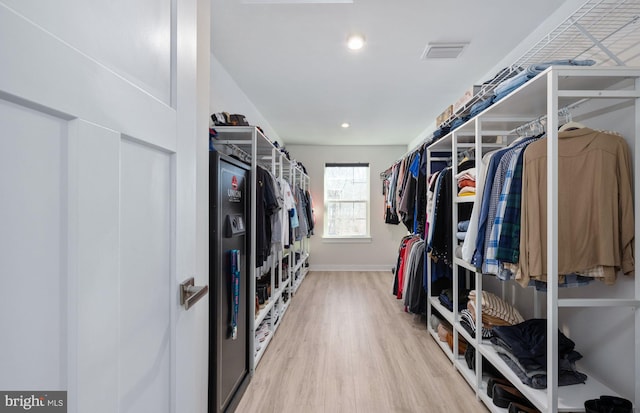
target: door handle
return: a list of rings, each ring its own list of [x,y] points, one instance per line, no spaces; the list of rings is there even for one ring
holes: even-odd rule
[[[203,297],[208,293],[208,285],[200,286],[195,286],[195,282],[194,277],[191,277],[181,283],[180,284],[180,304],[184,306],[185,310],[189,310],[194,305]]]

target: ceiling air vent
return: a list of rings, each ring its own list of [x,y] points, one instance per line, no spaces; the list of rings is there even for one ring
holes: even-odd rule
[[[431,59],[451,59],[459,57],[468,44],[469,43],[429,43],[426,47],[421,57],[422,60]]]

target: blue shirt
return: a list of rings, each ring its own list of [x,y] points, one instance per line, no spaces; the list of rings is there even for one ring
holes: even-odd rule
[[[488,241],[490,231],[487,235],[487,231],[491,229],[497,208],[497,204],[501,189],[505,178],[508,161],[503,166],[501,173],[498,177],[498,188],[494,194],[493,189],[494,181],[502,159],[505,155],[510,153],[509,161],[513,155],[513,150],[538,139],[538,137],[533,137],[522,140],[516,141],[514,146],[510,146],[496,152],[492,157],[489,165],[487,169],[483,193],[482,206],[480,212],[478,228],[478,236],[476,242],[476,248],[472,260],[472,264],[478,268],[482,268],[485,251],[485,246]]]

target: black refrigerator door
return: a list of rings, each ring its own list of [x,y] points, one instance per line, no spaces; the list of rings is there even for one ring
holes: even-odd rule
[[[249,243],[248,212],[250,185],[248,166],[238,161],[215,152],[210,152],[210,247],[209,256],[210,264],[209,285],[214,287],[210,303],[210,358],[209,381],[209,412],[214,413],[234,411],[250,379],[249,357],[253,354],[249,350],[249,316],[253,316],[253,308],[255,300],[250,300],[247,259]]]

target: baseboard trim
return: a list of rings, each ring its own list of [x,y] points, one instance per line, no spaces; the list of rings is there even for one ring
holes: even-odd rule
[[[391,272],[393,265],[310,265],[309,270],[312,271],[344,272],[368,272],[366,271],[379,272],[381,271],[386,272]]]

